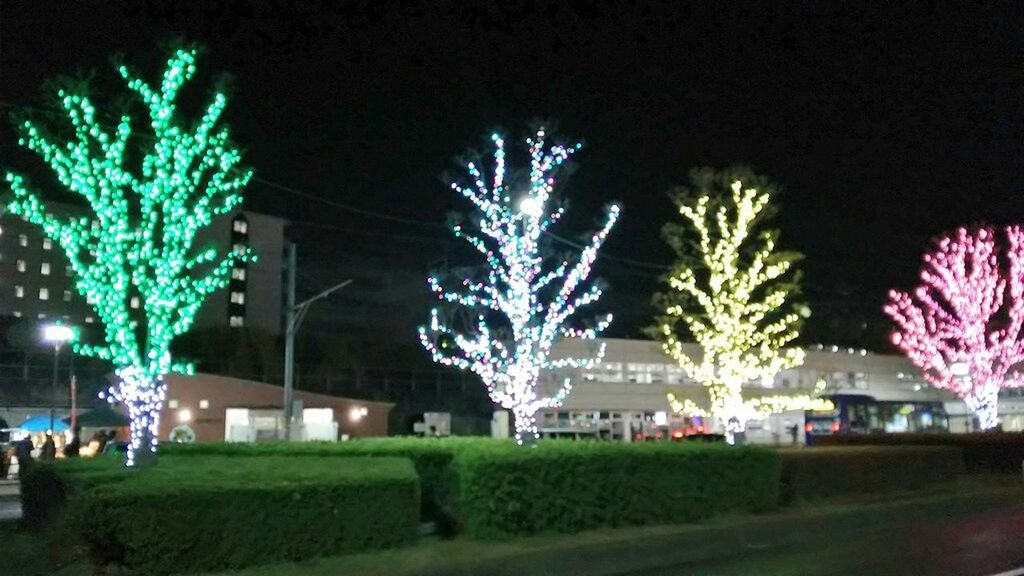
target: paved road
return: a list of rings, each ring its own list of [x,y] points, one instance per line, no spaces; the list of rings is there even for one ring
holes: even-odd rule
[[[936,517],[930,522],[896,523],[850,537],[847,533],[825,546],[812,549],[797,547],[760,553],[753,550],[735,559],[704,564],[685,564],[661,568],[655,572],[660,576],[861,576],[875,575],[896,576],[1011,576],[1024,575],[1024,553],[1024,513],[1017,511],[1011,513],[993,512],[955,519]],[[624,573],[620,576],[652,576],[650,569],[640,572]]]
[[[19,487],[17,481],[4,480],[0,482],[0,521],[21,519],[21,509],[19,491]]]

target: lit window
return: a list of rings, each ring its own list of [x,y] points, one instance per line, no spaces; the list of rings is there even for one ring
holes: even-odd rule
[[[22,273],[26,272],[27,268],[26,260],[20,259],[16,261],[16,267],[18,272]]]
[[[46,318],[46,314],[44,313],[39,313],[37,316],[38,319],[44,319]]]
[[[94,323],[95,319],[91,316],[86,316],[85,321],[86,323],[90,324]]]
[[[65,276],[68,277],[72,277],[73,273],[71,266],[66,266],[65,269]]]
[[[238,219],[233,222],[233,231],[243,234],[247,233],[247,221],[240,219]]]
[[[50,263],[46,262],[42,262],[44,263],[41,263],[40,272],[43,275],[50,275],[51,268]]]
[[[243,254],[247,251],[245,245],[239,243],[233,245],[233,250],[234,252],[239,254]]]
[[[20,311],[16,310],[14,312],[13,310],[13,315],[15,318],[19,318],[23,315],[22,314]]]
[[[232,292],[231,294],[230,301],[235,304],[245,304],[245,294],[242,292]]]
[[[71,300],[72,295],[70,290],[64,290],[63,293],[63,301],[68,302]]]
[[[232,327],[240,327],[244,326],[244,319],[242,316],[232,315],[229,319],[229,325]]]
[[[52,240],[49,238],[44,238],[42,244],[43,250],[51,250],[52,248]]]
[[[19,285],[15,285],[15,296],[18,298],[24,298],[24,287]]]
[[[179,404],[178,405],[178,400],[174,399],[170,399],[169,401],[168,399],[168,407],[172,409],[177,408]]]
[[[139,297],[135,296],[133,296],[130,301],[130,307],[134,309],[138,309],[140,304],[140,302]]]
[[[201,399],[199,403],[199,408],[202,409],[208,409],[209,407],[209,401],[206,399]]]
[[[49,296],[49,292],[47,287],[43,287],[39,289],[39,300],[48,300]]]
[[[244,281],[246,276],[246,272],[244,268],[232,268],[232,279]]]
[[[19,234],[19,245],[23,247],[27,247],[28,245],[28,238],[26,234]]]
[[[98,220],[91,220],[91,223],[90,221],[91,228],[95,228],[93,229],[99,228],[99,224]]]

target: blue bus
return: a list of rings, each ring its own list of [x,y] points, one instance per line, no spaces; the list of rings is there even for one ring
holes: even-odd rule
[[[937,401],[880,401],[871,396],[850,394],[836,394],[826,396],[836,407],[831,411],[805,411],[805,444],[814,445],[820,437],[839,434],[897,433],[902,432],[949,432],[948,418],[942,403]]]

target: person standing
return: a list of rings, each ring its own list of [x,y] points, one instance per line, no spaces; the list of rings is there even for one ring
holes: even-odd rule
[[[34,449],[30,436],[26,436],[14,444],[14,456],[18,462],[18,469],[19,477],[23,475],[25,470],[31,465],[32,457],[32,452]]]
[[[76,426],[74,429],[72,438],[65,446],[63,451],[65,457],[77,457],[80,455],[81,441],[80,432],[81,434],[81,428]]]
[[[53,436],[51,433],[47,433],[46,438],[41,448],[40,456],[40,460],[53,460],[56,456],[56,448]]]
[[[13,446],[9,447],[5,446],[0,451],[0,480],[7,479],[10,465],[11,453],[13,450]]]

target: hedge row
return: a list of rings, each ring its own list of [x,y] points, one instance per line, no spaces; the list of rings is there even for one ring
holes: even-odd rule
[[[495,447],[468,447],[456,454],[454,462],[459,489],[460,510],[467,535],[487,538],[552,531],[573,532],[600,527],[688,522],[727,512],[758,512],[774,508],[778,504],[779,458],[774,451],[760,448],[713,445],[580,443],[564,442],[543,442],[532,450],[510,445]]]
[[[545,530],[571,532],[594,527],[688,521],[732,510],[755,511],[774,507],[778,499],[778,457],[770,450],[750,447],[739,449],[718,445],[584,443],[546,440],[533,449],[523,449],[506,440],[483,438],[373,438],[341,443],[293,443],[166,445],[165,453],[180,455],[258,456],[277,454],[338,457],[360,455],[408,457],[420,475],[424,519],[433,521],[444,535],[464,531],[477,536],[530,533]],[[530,477],[530,481],[509,480]]]
[[[421,499],[421,516],[423,520],[433,521],[441,533],[449,535],[457,531],[458,515],[452,462],[457,452],[470,447],[485,449],[497,448],[509,444],[506,440],[478,437],[423,438],[419,437],[391,437],[387,438],[368,438],[345,442],[324,442],[290,443],[285,442],[249,443],[164,444],[160,447],[163,454],[175,455],[264,456],[270,455],[287,456],[346,457],[359,456],[402,457],[411,460],[419,476],[422,490]]]
[[[959,448],[946,446],[920,446],[888,447],[858,446],[854,447],[818,447],[807,449],[779,451],[782,457],[781,497],[784,503],[802,500],[862,493],[877,493],[914,489],[933,484],[951,481],[963,472],[963,455]]]
[[[1024,433],[994,432],[984,432],[965,434],[901,434],[835,435],[823,437],[819,441],[820,445],[837,446],[876,445],[883,446],[906,446],[910,445],[929,446],[953,446],[962,449],[966,469],[971,472],[1020,473],[1024,462]]]
[[[769,508],[780,498],[783,503],[842,495],[911,489],[953,478],[963,469],[957,449],[830,449],[782,450],[781,465],[767,466],[763,458],[778,459],[768,450],[751,447],[740,449],[719,445],[578,443],[546,440],[528,451],[505,441],[482,438],[379,438],[340,443],[280,444],[212,444],[167,446],[168,453],[184,455],[213,454],[243,456],[282,454],[350,457],[354,455],[396,455],[411,458],[421,478],[424,518],[435,521],[442,533],[466,532],[479,536],[532,533],[541,530],[573,531],[598,526],[685,521],[730,510],[753,510]],[[776,496],[765,496],[774,477]]]
[[[57,495],[67,496],[66,522],[84,539],[99,562],[120,564],[144,574],[188,573],[230,569],[272,561],[300,559],[339,552],[396,545],[414,540],[418,524],[419,488],[416,474],[409,460],[393,458],[353,458],[342,461],[307,457],[230,458],[210,456],[177,457],[164,455],[156,466],[140,471],[120,470],[119,459],[103,459],[66,466],[65,462],[32,466],[21,483],[26,503]],[[30,518],[39,511],[30,507],[25,514]]]

